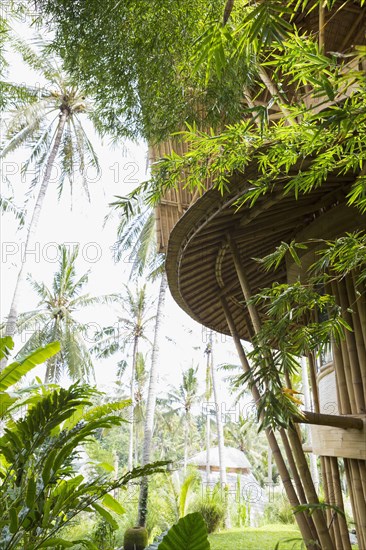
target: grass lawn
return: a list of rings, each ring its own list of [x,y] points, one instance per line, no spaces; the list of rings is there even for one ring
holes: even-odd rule
[[[296,526],[286,525],[270,525],[258,528],[250,528],[234,529],[213,534],[209,537],[212,550],[273,550],[278,542],[282,540],[300,538],[300,534]],[[293,541],[286,543],[284,542],[280,544],[280,550],[299,550],[301,546],[300,542]]]
[[[281,542],[287,539],[293,539],[300,538],[300,534],[296,526],[277,524],[279,525],[269,525],[258,528],[250,528],[234,529],[213,534],[209,536],[211,550],[274,550],[277,543],[280,541],[279,550],[299,550],[303,547],[300,541],[285,542]],[[352,549],[357,550],[355,546]]]

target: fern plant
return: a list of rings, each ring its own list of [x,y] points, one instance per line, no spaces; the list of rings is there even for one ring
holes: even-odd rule
[[[9,365],[1,374],[0,383],[1,392],[0,398],[8,396],[13,399],[11,408],[13,416],[9,414],[10,407],[3,414],[5,425],[0,442],[0,497],[2,505],[0,513],[0,550],[51,548],[58,549],[80,544],[89,548],[97,548],[90,540],[70,541],[61,537],[59,532],[82,512],[98,514],[114,529],[118,528],[115,514],[120,515],[124,513],[123,506],[109,494],[116,488],[125,486],[131,479],[160,470],[164,463],[158,463],[133,470],[114,480],[107,474],[84,477],[78,470],[78,456],[83,445],[101,429],[107,429],[124,421],[117,412],[125,403],[101,407],[93,406],[93,399],[97,392],[88,386],[75,383],[67,389],[53,387],[35,400],[17,399],[17,392],[6,393],[28,370],[59,351],[57,342],[36,351],[21,363]],[[0,351],[3,356],[12,345],[10,338],[0,340]]]

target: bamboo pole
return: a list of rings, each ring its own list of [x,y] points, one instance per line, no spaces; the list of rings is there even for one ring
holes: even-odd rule
[[[279,430],[280,435],[283,445],[290,470],[294,479],[296,489],[300,504],[307,504],[307,500],[302,483],[291,449],[286,432],[283,428]],[[307,514],[306,518],[309,528],[311,531],[313,540],[317,540],[317,535],[315,526],[312,517]]]
[[[364,423],[362,419],[357,417],[337,415],[332,415],[319,413],[315,413],[310,411],[302,411],[303,417],[296,417],[292,420],[297,423],[303,423],[315,425],[326,426],[330,426],[345,429],[349,429],[364,430]]]
[[[344,373],[345,383],[346,381],[346,387],[342,393],[343,399],[340,404],[341,406],[344,401],[344,409],[340,412],[344,413],[355,413],[357,410],[355,399],[353,383],[350,364],[346,344],[344,339],[342,339],[337,347],[334,347],[335,355],[335,360],[338,361],[335,366],[340,367],[340,374]],[[337,303],[340,305],[340,300],[338,287],[335,281],[332,281],[331,285],[332,293],[335,297]]]
[[[330,457],[329,460],[331,468],[332,474],[332,483],[334,491],[335,500],[335,504],[344,512],[344,505],[342,492],[341,487],[340,475],[339,471],[338,460],[334,457]],[[344,550],[351,550],[351,546],[350,542],[348,529],[346,521],[344,516],[338,514],[335,520],[339,528],[340,538],[341,542],[338,546]]]
[[[357,535],[359,544],[359,548],[366,548],[366,506],[365,499],[362,487],[362,483],[360,473],[358,461],[350,459],[350,466],[351,488],[352,489],[355,501],[355,507],[356,513],[358,517],[358,521],[356,521]]]
[[[291,426],[287,432],[291,447],[296,461],[307,499],[310,504],[319,504],[319,500],[314,485],[308,465],[297,430]],[[334,548],[333,542],[329,533],[323,512],[319,509],[314,509],[312,516],[321,545],[321,549]]]
[[[362,413],[365,412],[365,399],[363,390],[363,386],[360,367],[357,352],[354,333],[353,333],[346,329],[345,334],[347,346],[347,351],[350,363],[351,370],[356,404],[358,413]],[[351,316],[348,310],[349,306],[345,283],[342,281],[338,281],[338,286],[340,302],[343,317],[348,324],[352,327],[352,321]]]
[[[299,506],[300,502],[292,483],[289,473],[273,431],[267,428],[265,432],[277,467],[288,499],[292,507]],[[242,346],[232,318],[231,312],[224,296],[221,296],[221,303],[227,322],[231,334],[244,372],[250,372],[250,367],[246,355]],[[295,515],[296,520],[306,545],[309,550],[315,550],[316,546],[308,541],[314,540],[305,514],[302,512]],[[257,386],[254,383],[251,387],[252,395],[256,404],[259,400],[260,396]]]
[[[356,274],[353,274],[353,282],[355,293],[357,297],[356,302],[359,315],[364,344],[366,348],[366,289],[361,287],[361,292],[356,289]]]
[[[325,11],[324,6],[322,2],[320,2],[319,5],[319,49],[324,52],[325,44]]]
[[[332,537],[335,543],[336,548],[343,548],[341,542],[341,538],[339,526],[337,522],[337,515],[335,510],[329,509],[329,516],[330,520],[328,524],[330,529],[332,533]],[[335,492],[331,464],[331,457],[326,457],[329,476],[329,481],[328,479],[329,487],[329,499],[328,503],[331,505],[336,506]]]
[[[328,457],[323,456],[321,459],[322,464],[323,486],[324,494],[326,502],[328,503],[330,502],[331,482],[329,472]],[[327,524],[331,526],[331,513],[329,509],[326,509]],[[334,534],[331,528],[330,531],[333,541],[334,539]]]
[[[308,503],[317,503],[319,502],[309,470],[302,446],[299,440],[297,433],[290,428],[287,432],[296,461],[307,498],[310,499]],[[261,326],[259,315],[254,304],[250,303],[251,295],[250,286],[243,268],[238,249],[235,242],[229,237],[229,243],[235,267],[243,294],[247,304],[248,310],[255,332],[259,333]],[[313,514],[313,519],[322,549],[325,550],[335,548],[329,534],[323,513],[319,510],[315,510]]]
[[[353,461],[350,459],[344,459],[344,463],[347,483],[353,513],[353,517],[355,524],[358,540],[360,544],[362,538],[359,538],[359,528],[360,524],[359,513],[357,506],[357,502],[355,497],[355,493],[353,489],[352,470],[351,465]]]
[[[360,367],[363,389],[364,401],[366,394],[366,352],[363,337],[362,330],[357,308],[355,291],[353,286],[353,282],[351,277],[347,276],[345,279],[349,305],[352,311],[351,315],[353,327],[357,353]]]
[[[309,353],[307,357],[309,365],[309,369],[310,375],[311,385],[313,396],[314,408],[315,412],[320,412],[319,394],[318,389],[316,377],[315,362],[313,353]]]

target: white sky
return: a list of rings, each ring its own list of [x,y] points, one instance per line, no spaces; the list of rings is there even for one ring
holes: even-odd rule
[[[90,269],[89,283],[84,290],[92,295],[98,295],[121,291],[121,285],[129,281],[130,267],[127,259],[117,264],[113,260],[111,247],[115,239],[117,220],[112,220],[103,228],[103,222],[115,195],[125,195],[140,182],[147,178],[146,167],[147,146],[144,142],[137,143],[127,142],[114,150],[110,148],[106,139],[102,143],[93,131],[90,123],[86,122],[85,127],[97,152],[101,166],[101,178],[95,182],[95,174],[90,174],[91,203],[76,184],[71,209],[69,188],[67,182],[62,199],[57,201],[57,173],[53,178],[47,193],[36,235],[36,252],[27,260],[27,270],[35,279],[50,284],[57,265],[55,259],[55,243],[79,243],[78,275]],[[179,384],[181,370],[198,365],[202,393],[204,389],[205,359],[204,351],[206,344],[204,330],[178,307],[168,293],[166,303],[160,359],[160,387],[165,390],[169,384]],[[1,278],[0,282],[1,302],[1,319],[5,317],[8,312],[20,263],[21,247],[26,235],[26,228],[19,230],[16,222],[9,213],[1,217]],[[27,158],[26,151],[21,151],[6,158],[2,165],[14,187],[15,202],[21,207],[30,181],[24,181],[20,173],[20,164]],[[113,358],[101,361],[95,360],[95,369],[98,386],[106,389],[114,382],[116,370],[116,364],[124,356],[116,354]],[[41,80],[28,69],[17,55],[9,53],[9,80],[35,85]],[[97,306],[83,311],[80,320],[101,325],[115,324],[117,308]],[[218,335],[214,353],[216,365],[223,362],[239,363],[230,338]],[[21,311],[32,310],[38,300],[27,283],[21,302]],[[231,399],[224,384],[219,383],[223,402],[230,403]],[[157,284],[150,286],[151,296],[157,296]],[[23,36],[29,32],[22,24],[19,28]],[[20,345],[18,337],[16,348]]]

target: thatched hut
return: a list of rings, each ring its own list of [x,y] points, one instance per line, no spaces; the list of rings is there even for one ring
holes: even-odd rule
[[[248,523],[252,526],[257,525],[259,519],[263,514],[263,509],[268,500],[266,488],[262,487],[253,474],[252,470],[252,466],[245,453],[235,448],[226,446],[224,448],[224,462],[226,466],[228,492],[229,496],[229,502],[237,505],[245,505],[248,513]],[[220,469],[219,450],[217,446],[209,448],[210,475],[207,474],[207,454],[206,450],[197,453],[188,460],[189,464],[197,467],[202,481],[202,486],[212,488],[216,486],[220,483]]]

